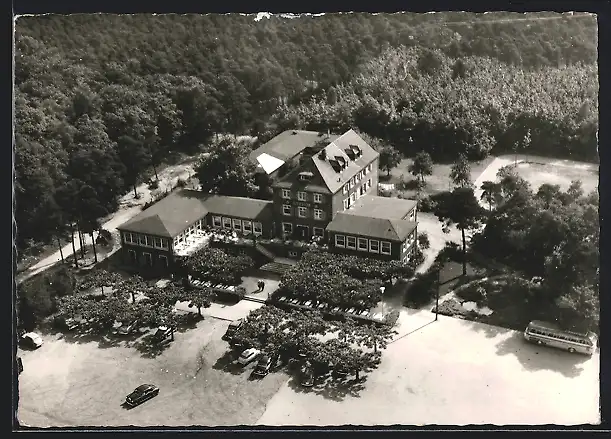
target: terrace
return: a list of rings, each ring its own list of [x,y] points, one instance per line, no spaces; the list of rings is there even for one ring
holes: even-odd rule
[[[182,257],[188,256],[205,247],[209,245],[212,235],[208,231],[202,230],[195,230],[183,238],[183,240],[174,245],[174,255]]]

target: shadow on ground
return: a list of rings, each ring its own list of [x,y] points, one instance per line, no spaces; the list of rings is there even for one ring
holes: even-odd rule
[[[354,377],[344,379],[334,378],[328,375],[317,378],[313,387],[303,387],[301,384],[297,374],[293,374],[288,383],[289,387],[297,393],[311,393],[322,396],[327,399],[339,402],[343,401],[348,396],[356,398],[360,397],[360,393],[365,387],[366,376],[361,376],[358,382]]]
[[[222,356],[218,358],[212,368],[216,370],[221,370],[230,373],[234,375],[240,375],[247,370],[248,366],[243,366],[234,361],[237,360],[237,354],[231,350],[227,350]]]
[[[574,378],[580,375],[584,369],[583,364],[588,361],[590,357],[582,354],[574,353],[555,348],[537,345],[526,341],[521,333],[515,333],[497,344],[497,354],[502,355],[513,354],[524,368],[529,371],[549,370],[557,372],[568,378]]]

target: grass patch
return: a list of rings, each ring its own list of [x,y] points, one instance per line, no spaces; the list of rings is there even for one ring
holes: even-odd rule
[[[594,166],[582,164],[575,164],[574,166],[564,165],[557,165],[541,163],[534,161],[527,161],[518,163],[517,170],[519,175],[530,183],[535,192],[542,183],[554,184],[558,184],[562,190],[567,190],[572,180],[581,180],[585,194],[597,189],[599,181],[599,176],[597,171]]]

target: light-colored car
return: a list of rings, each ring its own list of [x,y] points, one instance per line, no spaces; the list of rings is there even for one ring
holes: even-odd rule
[[[28,332],[30,333],[23,334],[21,337],[21,343],[26,346],[32,348],[36,349],[42,346],[43,342],[41,336],[33,332]]]
[[[238,359],[237,362],[242,365],[246,365],[257,359],[261,352],[259,349],[253,348],[249,348],[242,352],[242,353]]]

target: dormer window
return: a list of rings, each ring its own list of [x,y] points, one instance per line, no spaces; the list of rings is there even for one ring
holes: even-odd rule
[[[335,156],[336,161],[340,164],[342,168],[345,168],[347,165],[347,163],[344,157],[342,156]]]
[[[356,155],[354,150],[350,148],[346,148],[344,151],[351,161],[356,159]]]
[[[342,165],[336,160],[330,159],[329,162],[330,166],[331,165],[335,172],[340,173],[342,169]]]
[[[313,173],[309,172],[300,172],[299,175],[299,180],[302,181],[308,181],[313,177]]]
[[[361,156],[362,154],[362,150],[356,145],[350,145],[350,149],[354,152],[354,154],[357,158]]]

